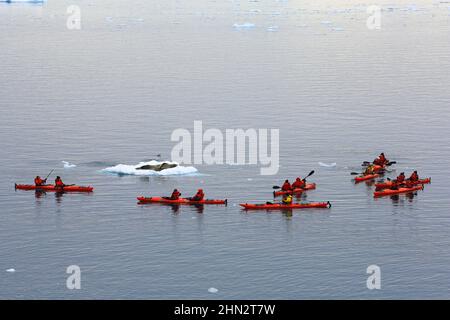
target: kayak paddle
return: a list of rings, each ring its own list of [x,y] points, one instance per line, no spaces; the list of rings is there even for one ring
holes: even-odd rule
[[[307,178],[314,174],[316,172],[313,170],[303,179],[301,180],[303,181],[307,180],[305,179]]]
[[[44,180],[47,180],[48,178],[55,169],[52,169],[49,174],[48,174]]]
[[[394,164],[397,164],[397,161],[388,161],[390,162],[386,163],[386,166],[390,166]],[[362,164],[362,166],[367,166],[374,163],[366,161],[365,161]]]

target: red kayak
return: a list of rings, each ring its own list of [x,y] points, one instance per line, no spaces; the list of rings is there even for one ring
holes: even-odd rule
[[[378,174],[371,174],[367,175],[355,177],[355,183],[364,182],[362,181],[367,181],[375,179],[381,175]]]
[[[383,165],[376,165],[372,163],[371,164],[367,163],[362,165],[365,167],[366,167],[370,165],[374,166],[373,167],[374,173],[382,173],[385,169],[386,171],[387,166],[389,166],[392,164],[388,164],[381,166]]]
[[[24,190],[33,190],[42,191],[63,192],[91,192],[95,189],[94,188],[90,186],[82,186],[70,185],[62,187],[63,188],[56,187],[53,185],[44,185],[40,186],[30,185],[15,184],[15,189]]]
[[[307,183],[304,188],[296,188],[292,191],[281,191],[283,190],[273,192],[275,198],[276,197],[281,195],[290,194],[300,194],[308,190],[312,190],[316,189],[316,184],[314,183]]]
[[[392,181],[388,181],[384,182],[375,184],[376,190],[379,191],[383,190],[384,189],[389,189],[392,185],[393,184]],[[431,183],[431,178],[427,178],[425,179],[421,179],[417,181],[414,182],[408,181],[409,184],[414,186],[423,184],[427,184]],[[405,183],[401,185],[405,185],[407,183]]]
[[[288,205],[279,203],[267,204],[249,204],[247,203],[243,204],[239,204],[246,210],[283,210],[311,208],[330,208],[332,203],[328,202],[318,202],[316,203],[295,203]]]
[[[137,198],[139,204],[157,203],[174,204],[180,205],[183,204],[189,205],[204,204],[217,204],[215,205],[223,204],[227,205],[227,199],[223,200],[210,199],[206,199],[199,201],[195,201],[185,198],[180,198],[177,200],[173,200],[167,199],[163,197],[144,197],[142,196]]]
[[[379,197],[388,196],[392,195],[409,193],[420,190],[423,190],[423,185],[422,185],[414,187],[408,188],[406,188],[402,187],[395,190],[390,189],[386,189],[382,191],[374,192],[374,197]]]
[[[383,172],[386,168],[385,166],[375,165],[374,164],[373,172],[375,173],[379,173]]]

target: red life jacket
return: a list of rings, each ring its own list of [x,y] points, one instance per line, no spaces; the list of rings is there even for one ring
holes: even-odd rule
[[[64,185],[63,181],[61,179],[57,179],[56,181],[55,179],[55,186],[58,187],[63,187]]]
[[[410,177],[409,180],[414,181],[418,181],[419,179],[418,173],[417,175],[415,172],[413,172]]]
[[[35,179],[34,181],[36,186],[40,186],[44,184],[44,180],[43,180],[40,178],[35,178]]]
[[[282,189],[281,187],[282,191],[288,191],[292,190],[292,187],[290,183],[289,182],[285,182],[282,187]]]
[[[374,166],[375,165],[383,166],[384,164],[384,163],[380,158],[376,158],[373,162]]]
[[[397,178],[397,182],[399,183],[403,183],[405,180],[405,176],[403,175],[399,175]]]
[[[200,201],[203,200],[204,196],[204,193],[202,191],[198,191],[192,199],[192,200],[196,201]]]
[[[180,192],[176,191],[174,191],[171,196],[170,198],[173,200],[178,200],[181,194]]]
[[[292,185],[292,187],[293,189],[298,188],[302,188],[304,187],[306,183],[302,180],[300,179],[296,179],[296,180]]]

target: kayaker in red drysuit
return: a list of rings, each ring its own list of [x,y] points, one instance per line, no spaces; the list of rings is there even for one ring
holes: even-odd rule
[[[415,182],[419,180],[418,172],[416,171],[414,171],[411,175],[409,179],[410,181]]]
[[[289,181],[290,180],[285,180],[284,184],[282,186],[281,190],[284,191],[291,191],[292,189],[292,187]]]
[[[177,189],[174,189],[174,190],[170,198],[170,200],[178,200],[180,198],[181,194]]]
[[[386,158],[384,154],[385,153],[381,153],[378,158],[376,158],[373,162],[373,164],[377,165],[384,166],[389,162]]]
[[[55,187],[58,188],[63,188],[65,185],[62,180],[58,175],[55,180]]]
[[[306,182],[304,181],[299,177],[297,177],[295,181],[292,185],[292,189],[300,188],[304,188],[306,186]]]
[[[397,178],[397,180],[396,178],[398,184],[400,184],[404,183],[406,178],[404,172],[402,172]]]
[[[201,201],[203,200],[205,195],[202,189],[198,189],[197,193],[191,198],[189,199],[192,201]]]
[[[46,179],[42,179],[40,176],[36,176],[36,178],[34,180],[35,186],[41,186],[45,185],[46,181]]]

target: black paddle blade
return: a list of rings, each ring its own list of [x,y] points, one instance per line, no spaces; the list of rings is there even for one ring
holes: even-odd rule
[[[356,172],[352,172],[349,174],[354,175],[358,175],[361,173]]]
[[[312,170],[306,177],[301,180],[304,181],[309,177],[315,173],[315,170]]]
[[[280,189],[282,187],[278,186],[274,186],[271,188],[276,189]]]

